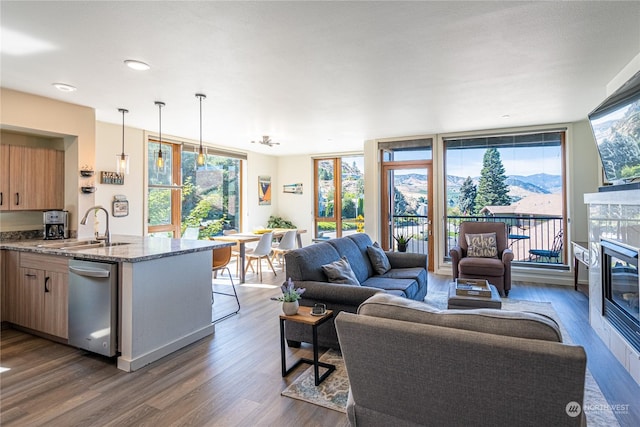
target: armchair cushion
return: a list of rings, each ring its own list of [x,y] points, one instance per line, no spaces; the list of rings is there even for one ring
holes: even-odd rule
[[[334,262],[322,266],[322,268],[331,283],[336,283],[360,286],[360,283],[356,277],[346,257],[342,257],[342,258]]]
[[[371,262],[373,268],[378,275],[384,274],[391,269],[391,265],[387,256],[383,249],[379,246],[378,242],[374,242],[373,245],[367,246],[367,254]]]
[[[493,258],[497,258],[498,252],[496,240],[496,232],[491,233],[466,234],[465,237],[468,247],[467,254],[470,257]]]

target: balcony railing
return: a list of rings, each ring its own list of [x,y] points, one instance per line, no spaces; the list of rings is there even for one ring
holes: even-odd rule
[[[563,216],[532,216],[528,217],[510,216],[450,216],[446,218],[445,228],[447,237],[445,241],[445,253],[447,258],[451,248],[457,245],[459,233],[459,226],[462,221],[506,222],[508,231],[509,247],[514,251],[514,264],[543,264],[547,266],[552,265],[566,265],[566,249]]]
[[[407,252],[416,253],[427,254],[428,250],[428,219],[426,216],[412,215],[408,215],[404,216],[394,216],[393,218],[391,231],[393,236],[398,236],[412,237],[407,246]],[[397,244],[394,240],[394,249],[397,248]]]

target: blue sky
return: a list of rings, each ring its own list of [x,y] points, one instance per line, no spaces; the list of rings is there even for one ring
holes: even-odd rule
[[[498,148],[506,175],[518,175],[527,176],[542,173],[553,175],[561,175],[562,165],[561,150],[559,146],[549,147],[539,147]],[[482,168],[482,161],[486,148],[470,149],[448,150],[446,156],[446,174],[451,175],[465,177],[469,176],[474,177],[479,176]]]

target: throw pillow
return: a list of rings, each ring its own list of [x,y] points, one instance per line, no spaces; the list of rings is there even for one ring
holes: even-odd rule
[[[391,265],[387,256],[383,249],[379,246],[378,242],[374,242],[372,246],[367,246],[367,253],[376,274],[381,275],[385,273],[391,269]]]
[[[359,286],[360,284],[353,271],[346,257],[342,257],[340,260],[322,266],[322,268],[329,280],[329,282]]]
[[[491,233],[473,234],[466,234],[465,236],[468,247],[467,252],[467,256],[472,257],[497,258],[498,251],[497,250],[497,245],[496,232]]]

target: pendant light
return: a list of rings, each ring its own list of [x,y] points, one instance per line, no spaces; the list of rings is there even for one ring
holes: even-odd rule
[[[159,110],[159,148],[156,154],[156,169],[163,172],[165,167],[165,159],[163,158],[162,143],[162,119],[161,110],[165,105],[165,103],[160,101],[155,101],[155,105],[157,105]]]
[[[122,151],[120,155],[116,154],[116,172],[120,174],[120,173],[129,174],[129,157],[124,151],[124,147],[125,139],[124,135],[125,131],[124,124],[124,115],[130,111],[119,107],[118,111],[122,113]]]
[[[203,149],[202,138],[202,100],[206,98],[206,95],[197,93],[195,96],[199,98],[200,104],[200,139],[198,155],[197,160],[197,165],[202,167],[205,163],[205,154]]]

